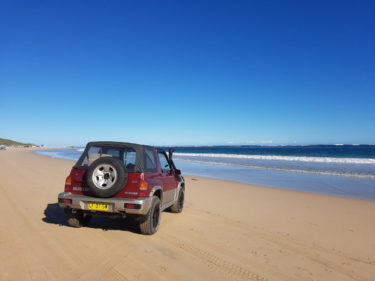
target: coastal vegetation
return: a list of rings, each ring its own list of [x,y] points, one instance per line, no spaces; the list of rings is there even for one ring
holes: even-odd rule
[[[34,144],[30,143],[24,143],[8,139],[0,138],[0,145],[11,146],[34,146]]]

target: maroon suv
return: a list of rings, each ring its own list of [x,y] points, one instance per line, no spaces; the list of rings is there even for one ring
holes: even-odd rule
[[[93,215],[103,215],[119,217],[133,217],[139,224],[142,234],[152,234],[156,232],[159,225],[161,212],[168,208],[175,213],[179,213],[183,210],[184,200],[185,183],[180,170],[176,169],[172,159],[173,150],[169,149],[169,156],[164,150],[149,146],[130,143],[116,142],[89,142],[80,158],[72,169],[65,183],[65,191],[57,196],[59,205],[64,208],[69,226],[80,227],[87,224]]]

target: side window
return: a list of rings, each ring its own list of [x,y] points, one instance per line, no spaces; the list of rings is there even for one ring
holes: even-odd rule
[[[171,170],[171,169],[165,154],[161,152],[158,152],[158,154],[160,161],[160,166],[163,172],[170,172]]]
[[[156,171],[156,163],[155,158],[154,151],[150,149],[145,149],[146,155],[146,169],[150,171]]]
[[[123,158],[125,167],[128,169],[133,169],[135,168],[136,156],[136,152],[134,150],[130,149],[126,149],[125,151],[124,149],[124,154]]]

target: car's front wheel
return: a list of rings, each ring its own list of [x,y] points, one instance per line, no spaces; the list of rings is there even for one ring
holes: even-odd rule
[[[141,220],[140,225],[139,223],[141,233],[147,235],[151,235],[157,232],[160,222],[161,208],[161,204],[160,199],[156,196],[153,197],[153,198],[151,207],[147,215]]]
[[[170,207],[170,211],[174,213],[181,213],[183,209],[184,205],[184,189],[181,189],[179,192],[179,194],[176,202]]]

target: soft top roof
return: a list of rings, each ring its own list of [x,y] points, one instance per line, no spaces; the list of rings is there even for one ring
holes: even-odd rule
[[[90,142],[85,146],[96,146],[94,145],[101,146],[105,146],[124,147],[129,147],[134,149],[135,150],[139,150],[143,148],[154,149],[156,149],[156,147],[151,147],[153,146],[139,144],[124,142],[105,141],[97,141],[95,142]]]
[[[80,158],[77,162],[74,167],[79,168],[82,164],[86,156],[89,149],[94,146],[105,147],[110,147],[122,149],[123,148],[128,148],[133,149],[137,153],[135,166],[132,172],[156,172],[156,164],[154,168],[146,168],[146,157],[147,153],[146,153],[145,149],[150,150],[158,150],[158,148],[151,146],[132,143],[123,142],[103,141],[98,141],[92,142],[87,143],[86,147]]]

